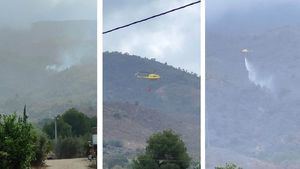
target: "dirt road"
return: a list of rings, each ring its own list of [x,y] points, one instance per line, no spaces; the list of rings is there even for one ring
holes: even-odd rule
[[[77,158],[75,159],[70,159],[52,160],[47,160],[46,163],[47,167],[44,169],[92,169],[88,167],[90,164],[90,163],[87,158]]]

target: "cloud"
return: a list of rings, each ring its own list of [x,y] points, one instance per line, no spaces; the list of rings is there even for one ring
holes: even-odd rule
[[[196,5],[179,11],[139,24],[108,34],[104,35],[104,50],[126,52],[144,57],[155,58],[159,61],[166,62],[176,67],[180,67],[194,72],[199,73],[200,65],[200,5]],[[192,2],[191,0],[176,0],[171,3],[168,1],[122,1],[119,3],[114,0],[110,1],[104,0],[104,30],[106,30],[140,19]]]

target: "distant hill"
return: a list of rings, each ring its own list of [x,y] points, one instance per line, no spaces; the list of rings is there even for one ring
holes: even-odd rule
[[[1,80],[0,89],[0,112],[9,113],[16,111],[20,112],[25,104],[27,104],[30,119],[36,121],[45,118],[51,118],[55,115],[62,112],[71,107],[75,107],[84,112],[90,115],[96,115],[96,44],[96,21],[43,21],[34,23],[27,29],[18,29],[4,28],[0,30],[0,76]]]
[[[123,146],[122,150],[124,154],[128,153],[132,155],[144,148],[147,139],[152,133],[166,129],[173,129],[182,136],[187,146],[190,153],[195,159],[199,157],[200,151],[200,123],[200,80],[198,76],[172,66],[158,62],[153,59],[144,58],[137,56],[115,52],[104,52],[104,91],[104,141],[116,140],[122,142]],[[138,72],[143,72],[156,73],[161,75],[161,79],[156,81],[151,81],[144,79],[139,79],[134,75]],[[105,148],[105,157],[119,151],[110,148]]]
[[[255,159],[265,163],[270,163],[280,168],[288,168],[299,167],[300,154],[299,137],[299,98],[300,98],[299,87],[300,78],[299,73],[299,67],[300,61],[298,57],[300,51],[299,44],[300,40],[299,35],[299,26],[295,25],[293,26],[284,26],[258,33],[254,33],[230,35],[220,32],[208,32],[207,37],[206,74],[207,72],[206,89],[206,96],[207,140],[209,147],[215,151],[207,151],[208,154],[212,153],[216,156],[209,155],[208,161],[212,161],[216,162],[224,157],[228,159],[234,159],[241,167],[246,168],[256,169],[256,167],[246,167],[248,162],[240,160],[239,156]],[[244,48],[248,48],[250,52],[246,55],[240,52]],[[236,153],[227,154],[227,151]],[[217,153],[218,149],[223,151]]]

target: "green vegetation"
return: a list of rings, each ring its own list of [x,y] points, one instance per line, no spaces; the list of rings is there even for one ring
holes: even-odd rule
[[[40,130],[39,129],[35,129],[35,133],[37,133],[37,139],[35,145],[34,154],[35,152],[35,159],[30,163],[35,166],[39,166],[43,165],[47,155],[50,151],[52,147],[51,148],[51,143],[47,135]]]
[[[92,127],[96,127],[97,123],[97,118],[95,117],[90,118],[83,113],[78,111],[74,108],[71,108],[61,115],[56,118],[57,125],[57,129],[58,141],[55,145],[54,150],[57,158],[68,158],[83,157],[87,155],[88,146],[88,142],[91,138],[91,133]],[[43,127],[43,131],[52,139],[54,139],[54,129],[55,123],[53,119],[50,123],[46,123]]]
[[[64,138],[69,137],[74,137],[83,136],[91,133],[91,131],[92,127],[96,127],[97,124],[96,117],[89,118],[89,117],[84,114],[84,113],[80,112],[74,108],[71,108],[64,113],[60,116],[57,117],[57,131],[58,137]],[[54,120],[49,123],[46,123],[43,127],[43,131],[52,139],[54,139]]]
[[[200,162],[198,161],[193,161],[191,164],[190,168],[193,169],[200,169],[201,167]]]
[[[199,162],[192,162],[187,152],[186,147],[184,143],[181,139],[179,135],[175,134],[172,130],[166,130],[161,132],[155,133],[149,137],[145,150],[139,150],[139,155],[133,154],[128,154],[128,152],[122,150],[122,142],[118,140],[112,140],[104,141],[104,148],[111,150],[109,151],[104,151],[105,156],[104,157],[104,168],[109,169],[195,169],[200,168]]]
[[[90,133],[91,127],[91,119],[81,112],[80,112],[74,108],[70,108],[72,109],[67,110],[62,116],[63,121],[70,125],[72,129],[72,135],[75,136],[81,136],[87,134],[85,133]]]
[[[232,163],[226,163],[226,165],[224,166],[215,167],[215,169],[241,169],[243,168],[239,167],[236,165]]]
[[[82,157],[87,156],[87,152],[88,146],[87,142],[88,138],[82,137],[69,137],[65,138],[60,138],[57,143],[55,147],[55,153],[57,157],[58,158],[62,159],[71,158]]]
[[[47,156],[51,149],[54,149],[58,158],[65,158],[82,157],[87,155],[89,145],[87,141],[91,139],[91,127],[96,125],[97,121],[96,117],[90,118],[75,109],[70,109],[57,119],[57,124],[59,135],[58,143],[53,146],[53,143],[48,138],[54,138],[54,122],[46,123],[43,128],[43,132],[40,128],[35,128],[32,124],[28,122],[28,117],[26,114],[26,107],[24,107],[23,117],[18,117],[15,113],[11,115],[4,115],[0,114],[0,168],[11,169],[27,169],[32,167],[30,166],[42,166]]]
[[[57,119],[57,130],[58,136],[63,138],[67,137],[71,137],[72,135],[72,127],[61,118],[59,116]],[[51,122],[44,125],[43,130],[49,137],[49,138],[54,139],[55,135],[54,130],[55,126],[54,121]]]
[[[33,160],[35,160],[35,152],[37,137],[36,133],[34,133],[32,125],[26,122],[26,120],[17,117],[15,113],[12,115],[0,115],[0,168],[10,169],[14,169],[19,168],[25,169],[30,167]]]
[[[162,132],[156,133],[151,136],[150,137],[147,142],[146,152],[138,156],[133,162],[132,168],[135,169],[186,169],[190,166],[191,160],[188,154],[184,143],[179,136],[175,134],[172,130],[167,130]]]
[[[15,113],[11,115],[0,115],[0,168],[12,169],[19,168],[25,169],[31,167],[31,165],[38,166],[43,165],[46,158],[47,153],[49,153],[51,146],[50,142],[46,134],[37,128],[34,128],[33,125],[27,122],[28,117],[26,114],[26,105],[24,108],[23,117],[18,117]]]

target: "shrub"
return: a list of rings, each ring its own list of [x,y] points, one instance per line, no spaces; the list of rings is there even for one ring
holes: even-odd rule
[[[37,140],[35,133],[33,132],[33,128],[31,124],[27,123],[26,120],[19,118],[14,114],[12,115],[0,115],[0,168],[11,169],[23,168],[22,169],[30,168],[31,164],[35,157],[35,144]]]
[[[38,133],[36,144],[35,147],[35,160],[32,161],[32,165],[36,166],[40,166],[44,164],[44,162],[46,159],[46,157],[49,152],[51,148],[51,146],[50,142],[45,134],[41,132]]]
[[[55,153],[58,158],[73,158],[82,157],[86,155],[86,143],[83,141],[86,140],[81,137],[69,137],[67,138],[60,138],[57,143],[55,147]]]

